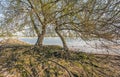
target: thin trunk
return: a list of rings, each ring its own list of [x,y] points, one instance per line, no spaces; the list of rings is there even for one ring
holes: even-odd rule
[[[41,34],[38,34],[38,38],[36,44],[36,45],[41,46],[43,46],[43,42],[46,32],[46,26],[44,25],[42,26],[42,30]]]
[[[45,32],[45,28],[46,30],[45,26],[42,26],[42,31],[40,35],[40,32],[36,25],[32,16],[32,13],[30,13],[30,17],[32,22],[32,25],[38,37],[37,41],[35,45],[40,46],[42,46],[42,43],[44,38]]]
[[[68,51],[68,47],[66,42],[64,38],[61,34],[57,28],[57,26],[55,30],[57,34],[60,38],[62,42],[64,50],[67,51]]]
[[[33,27],[37,35],[38,36],[40,32],[36,25],[31,12],[30,14],[29,12],[32,24]]]
[[[46,25],[44,25],[44,24],[40,18],[39,13],[36,9],[32,4],[30,0],[28,0],[29,3],[31,7],[38,19],[42,26],[42,30],[41,34],[39,33],[37,33],[38,37],[37,41],[35,45],[42,46],[43,45],[43,41],[46,31]]]

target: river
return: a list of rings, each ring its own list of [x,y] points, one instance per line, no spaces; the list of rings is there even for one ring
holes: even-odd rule
[[[111,42],[104,40],[105,41],[101,40],[95,39],[97,40],[93,39],[95,40],[87,40],[85,41],[78,38],[79,39],[74,39],[66,38],[67,44],[69,48],[69,49],[82,52],[94,53],[105,54],[109,54],[107,53],[112,54],[118,54],[116,55],[120,54],[120,46],[118,46],[118,45]],[[45,45],[58,45],[62,46],[62,43],[59,37],[45,37],[43,43]],[[18,39],[25,42],[32,44],[35,44],[37,40],[37,37],[22,37],[18,38],[17,36],[17,40]],[[1,41],[3,38],[0,38]],[[120,40],[117,42],[120,43]]]

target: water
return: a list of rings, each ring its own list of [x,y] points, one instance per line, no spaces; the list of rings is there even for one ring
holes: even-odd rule
[[[43,44],[46,45],[58,45],[62,46],[62,43],[59,37],[53,37],[55,38],[50,37],[46,37],[45,39],[44,37]],[[37,40],[37,37],[33,37],[35,38],[17,38],[20,40],[31,44],[35,44]]]
[[[103,48],[104,45],[115,45],[113,43],[105,41],[102,41],[102,42],[98,40],[84,41],[80,39],[72,39],[66,38],[67,46],[68,44],[69,49],[79,51],[93,53],[108,54],[106,53],[115,54],[120,54],[120,49],[118,48]],[[62,46],[62,43],[59,37],[45,37],[43,43],[45,45],[58,45]],[[29,37],[31,38],[27,37],[22,37],[20,38],[16,38],[18,39],[25,42],[32,44],[35,44],[37,40],[37,37],[31,37],[33,38]],[[3,38],[0,38],[1,41]]]
[[[118,48],[103,48],[104,45],[115,45],[111,42],[110,42],[103,40],[105,41],[94,40],[88,41],[84,41],[80,39],[72,39],[66,38],[67,46],[68,44],[69,49],[78,51],[83,52],[93,53],[108,54],[108,53],[113,54],[120,54],[120,49]],[[59,37],[46,37],[43,42],[44,45],[58,45],[62,46],[62,43]],[[31,44],[35,44],[37,39],[38,38],[18,38],[21,40],[25,42],[27,42]]]

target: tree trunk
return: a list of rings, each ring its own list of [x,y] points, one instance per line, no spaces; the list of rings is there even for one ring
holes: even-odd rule
[[[68,47],[66,42],[64,38],[61,34],[57,28],[56,26],[55,30],[57,34],[60,38],[62,42],[64,50],[67,51],[68,51]]]
[[[46,32],[46,26],[44,26],[46,25],[42,26],[42,30],[41,34],[38,34],[38,38],[36,44],[38,46],[43,46],[43,42]]]

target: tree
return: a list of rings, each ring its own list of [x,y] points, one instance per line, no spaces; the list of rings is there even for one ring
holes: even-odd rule
[[[119,27],[120,21],[120,11],[119,7],[120,1],[118,0],[75,0],[8,0],[7,6],[5,12],[4,10],[5,17],[6,15],[5,23],[9,24],[9,26],[11,25],[14,30],[23,30],[25,27],[26,25],[30,29],[37,34],[38,38],[36,45],[42,46],[42,43],[46,33],[46,31],[49,25],[51,25],[53,26],[52,30],[53,29],[61,39],[63,44],[64,49],[67,51],[68,49],[66,42],[62,33],[66,33],[67,32],[75,34],[81,38],[83,39],[96,38],[103,38],[109,40],[111,40],[116,37],[120,38],[119,37],[120,32],[119,34],[120,25]]]

